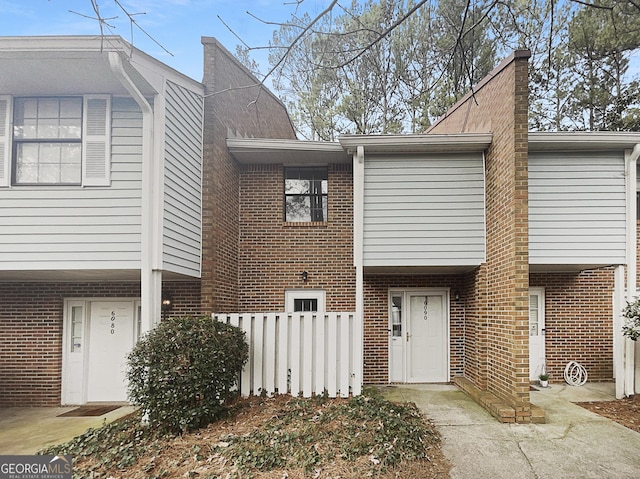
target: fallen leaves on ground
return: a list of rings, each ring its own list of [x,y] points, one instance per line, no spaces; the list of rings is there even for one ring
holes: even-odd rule
[[[192,478],[215,479],[252,478],[297,479],[301,478],[338,479],[375,477],[383,479],[400,478],[446,478],[451,467],[441,451],[439,434],[431,423],[423,417],[413,403],[399,404],[374,397],[360,396],[349,399],[312,398],[304,399],[282,395],[271,398],[253,398],[237,400],[228,417],[199,430],[177,436],[164,436],[149,428],[141,429],[139,417],[132,417],[118,424],[103,426],[104,431],[95,431],[64,445],[49,448],[47,454],[74,454],[74,478],[150,479],[171,478]]]

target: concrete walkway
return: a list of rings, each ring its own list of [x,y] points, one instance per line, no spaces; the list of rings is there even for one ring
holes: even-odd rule
[[[589,383],[581,388],[553,383],[549,388],[531,392],[531,402],[545,410],[547,424],[501,424],[454,385],[405,385],[380,388],[386,399],[414,402],[436,424],[443,438],[443,452],[453,465],[450,475],[452,479],[565,479],[607,479],[640,478],[640,434],[578,406],[574,402],[614,400],[614,388],[613,384]]]
[[[133,412],[134,408],[130,406],[124,406],[101,416],[93,417],[59,417],[60,414],[73,410],[75,407],[41,408],[0,408],[0,455],[30,455],[48,446],[66,442],[91,428],[95,428],[129,414]]]

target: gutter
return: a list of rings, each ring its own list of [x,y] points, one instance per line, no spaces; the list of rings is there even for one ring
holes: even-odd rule
[[[109,65],[114,74],[140,107],[143,115],[142,174],[141,209],[141,330],[142,333],[152,330],[155,322],[153,318],[160,318],[161,277],[153,274],[153,260],[154,250],[152,241],[153,237],[153,182],[154,122],[154,114],[151,106],[124,69],[120,53],[111,51],[108,55]]]
[[[363,235],[364,199],[364,162],[365,150],[363,146],[357,146],[355,154],[353,156],[353,180],[354,184],[353,191],[354,217],[353,234],[353,248],[354,262],[356,277],[356,295],[355,293],[356,309],[355,326],[356,336],[359,340],[354,351],[354,363],[356,366],[356,376],[353,383],[353,395],[360,395],[363,382],[364,344],[364,283],[363,260]]]

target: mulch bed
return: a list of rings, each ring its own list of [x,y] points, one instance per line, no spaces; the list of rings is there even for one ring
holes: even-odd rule
[[[575,403],[590,411],[612,420],[624,426],[637,432],[640,432],[640,395],[636,395],[631,397],[613,401]]]

